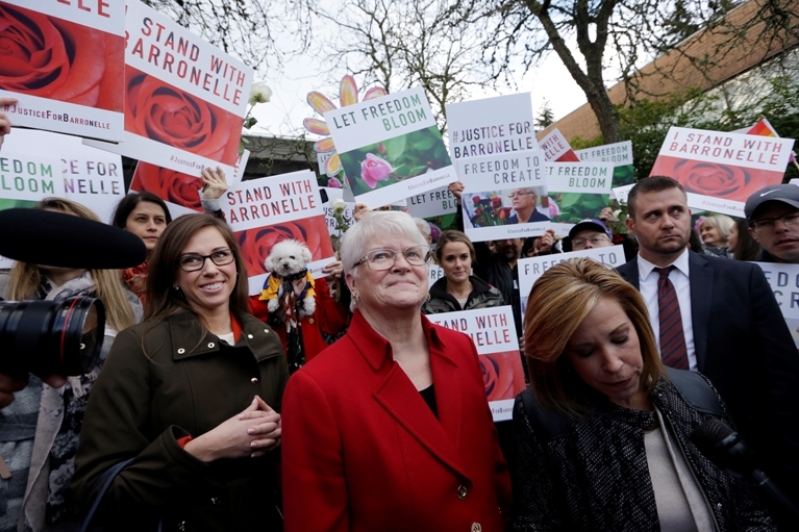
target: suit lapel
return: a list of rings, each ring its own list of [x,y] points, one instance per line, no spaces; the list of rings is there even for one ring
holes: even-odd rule
[[[460,378],[457,366],[451,361],[431,352],[431,364],[440,421],[436,417],[398,364],[394,363],[389,368],[385,378],[374,393],[375,400],[406,430],[434,455],[457,473],[466,478],[470,478],[460,465],[460,456],[456,442],[460,441],[462,410]]]
[[[713,269],[706,260],[696,253],[689,251],[689,263],[692,321],[695,352],[698,370],[703,372],[707,349],[711,303],[713,295]]]
[[[640,290],[639,272],[638,265],[637,256],[632,260],[617,268],[617,270],[623,278],[631,284],[637,289]]]

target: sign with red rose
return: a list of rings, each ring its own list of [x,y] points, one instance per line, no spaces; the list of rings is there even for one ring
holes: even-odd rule
[[[125,98],[123,143],[116,145],[97,143],[91,145],[185,174],[199,176],[205,166],[219,166],[229,175],[233,175],[243,123],[254,71],[237,59],[193,34],[171,19],[136,0],[128,0],[125,27],[127,36],[125,52]]]
[[[89,3],[17,0],[0,0],[0,98],[16,98],[18,103],[3,108],[15,125],[47,130],[115,142],[123,139],[123,74],[125,35],[124,6],[122,2],[98,1]]]
[[[438,325],[465,333],[471,337],[477,349],[479,363],[483,376],[487,398],[495,422],[511,419],[515,397],[526,388],[518,341],[513,318],[511,305],[455,312],[432,314],[427,316],[430,321]]]
[[[789,139],[685,128],[671,127],[666,137],[650,174],[672,177],[681,183],[687,193],[689,207],[705,211],[715,212],[744,218],[744,204],[751,194],[766,186],[781,183],[795,140]]]
[[[250,294],[258,294],[263,287],[267,274],[264,263],[273,245],[285,239],[296,239],[306,243],[312,255],[312,261],[307,267],[314,277],[322,276],[321,269],[336,257],[328,231],[315,174],[309,170],[291,173],[245,181],[230,189],[221,200],[223,213],[234,232],[243,253],[248,273]]]

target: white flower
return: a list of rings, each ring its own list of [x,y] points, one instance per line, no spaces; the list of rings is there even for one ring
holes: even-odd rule
[[[253,105],[260,103],[266,103],[270,101],[272,94],[272,90],[263,82],[256,82],[252,84],[250,95],[249,98],[249,103]]]
[[[334,212],[343,212],[346,208],[346,202],[341,198],[337,198],[331,201],[331,208],[332,208]]]

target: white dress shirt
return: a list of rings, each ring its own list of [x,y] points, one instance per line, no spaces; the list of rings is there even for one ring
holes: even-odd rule
[[[670,266],[675,266],[675,269],[670,272],[669,279],[674,286],[679,304],[690,370],[696,372],[697,366],[692,321],[692,314],[690,288],[689,255],[687,247],[683,252]],[[656,344],[660,349],[659,325],[658,284],[659,274],[653,270],[658,267],[639,255],[637,256],[639,275],[639,286],[640,292],[646,303],[650,315],[650,319],[655,337]]]

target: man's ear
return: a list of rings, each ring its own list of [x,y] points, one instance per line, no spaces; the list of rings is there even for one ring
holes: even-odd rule
[[[751,237],[759,244],[761,243],[757,235],[757,234],[752,227],[748,227],[748,231]]]
[[[635,223],[632,217],[628,216],[625,221],[625,224],[629,231],[633,234],[635,234]]]

